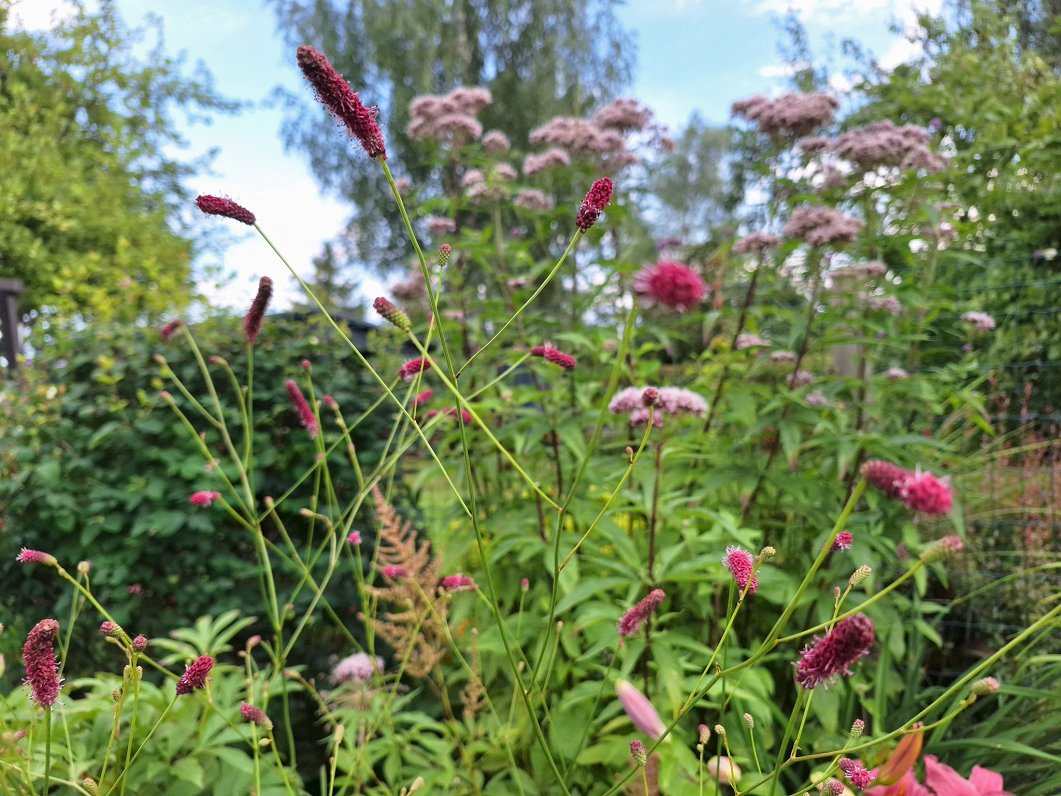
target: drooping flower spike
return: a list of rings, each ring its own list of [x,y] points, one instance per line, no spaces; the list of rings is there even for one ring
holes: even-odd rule
[[[226,217],[248,225],[254,225],[256,220],[254,213],[232,200],[216,196],[203,194],[197,197],[196,202],[197,207],[205,214]]]

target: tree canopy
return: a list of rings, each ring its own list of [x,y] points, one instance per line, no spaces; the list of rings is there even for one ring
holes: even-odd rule
[[[171,113],[175,107],[193,111],[231,109],[212,89],[209,76],[201,71],[191,78],[183,74],[180,61],[164,54],[160,36],[145,56],[137,55],[146,31],[128,29],[119,18],[112,0],[103,0],[94,12],[78,2],[73,16],[46,34],[16,30],[10,24],[11,0],[0,0],[0,243],[0,276],[23,281],[27,290],[19,301],[30,322],[81,320],[134,320],[187,302],[191,295],[190,266],[193,245],[190,234],[180,226],[177,213],[187,194],[182,181],[201,164],[182,162],[172,156],[172,146],[182,144]]]

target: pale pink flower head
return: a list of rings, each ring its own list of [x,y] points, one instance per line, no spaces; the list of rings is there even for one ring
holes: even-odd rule
[[[722,562],[726,569],[730,571],[734,578],[739,592],[751,595],[756,593],[758,586],[757,575],[752,575],[756,563],[755,558],[751,553],[737,546],[731,546],[726,549],[726,554]]]
[[[965,313],[961,316],[961,320],[971,325],[979,332],[986,332],[993,331],[996,327],[996,323],[993,317],[987,313],[976,311],[970,311]]]
[[[660,304],[680,312],[685,312],[697,306],[706,296],[708,289],[700,275],[683,263],[672,261],[665,261],[642,268],[633,278],[633,289],[643,306],[647,308]]]
[[[609,411],[613,413],[629,413],[642,406],[643,406],[642,397],[644,388],[634,387],[629,387],[621,390],[615,394],[609,404]]]
[[[221,497],[221,493],[214,491],[200,491],[190,495],[189,500],[192,505],[199,507],[209,507],[213,502]]]
[[[47,566],[56,566],[58,562],[54,556],[48,553],[40,551],[23,548],[16,558],[17,563],[24,563],[39,564]]]
[[[618,627],[619,636],[626,638],[634,635],[642,625],[646,622],[653,612],[662,602],[665,597],[664,591],[660,589],[655,589],[633,607],[619,620]]]
[[[900,367],[890,367],[885,373],[886,378],[892,381],[898,381],[907,379],[909,376],[908,372],[904,369]]]
[[[849,217],[831,208],[820,205],[802,205],[793,210],[783,230],[786,236],[792,238],[801,238],[813,246],[850,243],[856,238],[863,225],[861,220]]]
[[[787,93],[774,99],[768,99],[759,95],[733,103],[730,109],[733,115],[743,117],[756,125],[760,132],[775,138],[801,138],[832,122],[839,104],[835,97],[818,93]]]
[[[756,231],[740,239],[733,244],[732,251],[735,254],[745,254],[755,252],[762,252],[777,247],[779,240],[775,235],[762,231]]]
[[[426,219],[425,225],[429,235],[433,237],[438,237],[453,234],[456,230],[456,222],[452,219],[444,217],[433,216]]]
[[[815,637],[814,641],[804,649],[797,664],[796,680],[804,689],[812,689],[821,684],[830,682],[840,675],[850,675],[852,665],[869,653],[875,637],[873,622],[863,614],[856,614],[838,622],[823,638]]]
[[[526,188],[518,191],[516,196],[512,202],[515,206],[532,213],[543,213],[552,211],[555,206],[555,202],[551,196],[540,190],[530,188]]]
[[[756,334],[750,333],[742,333],[737,336],[735,341],[734,348],[738,350],[742,350],[755,347],[768,347],[771,345],[770,341],[763,338]]]
[[[498,155],[507,153],[511,146],[508,138],[503,132],[496,130],[491,130],[483,136],[481,142],[485,151],[491,154]]]
[[[794,389],[814,383],[814,375],[810,372],[804,369],[800,369],[795,371],[788,377],[787,382],[789,387]]]
[[[371,679],[375,674],[383,671],[385,661],[380,657],[373,658],[365,653],[355,653],[339,661],[332,670],[331,677],[334,683],[355,682],[365,682]]]
[[[447,591],[475,591],[478,587],[473,578],[457,573],[457,574],[444,577],[441,581],[441,588]]]
[[[663,737],[666,732],[666,726],[647,697],[628,681],[620,679],[616,681],[616,693],[623,708],[627,715],[638,730],[653,740],[658,740]]]
[[[345,79],[339,74],[321,51],[308,45],[301,45],[297,51],[298,65],[315,92],[319,101],[333,113],[336,117],[359,142],[370,157],[386,159],[386,149],[378,121],[378,109],[364,107],[357,93],[353,91]]]
[[[52,619],[44,619],[37,623],[29,632],[21,654],[27,673],[24,682],[30,686],[32,699],[40,705],[46,707],[53,705],[58,699],[61,684],[58,672],[58,663],[54,655],[53,646],[59,631],[58,621]]]
[[[919,469],[909,475],[901,485],[898,496],[909,508],[917,512],[932,515],[944,515],[951,511],[953,504],[953,496],[951,488],[947,481],[927,472],[923,472]]]
[[[564,149],[552,148],[540,154],[530,154],[526,156],[522,168],[525,176],[531,176],[542,171],[554,168],[565,168],[571,165],[570,157]]]
[[[201,656],[188,666],[176,685],[176,695],[183,695],[190,694],[195,690],[205,688],[207,678],[214,665],[214,659],[209,656]]]

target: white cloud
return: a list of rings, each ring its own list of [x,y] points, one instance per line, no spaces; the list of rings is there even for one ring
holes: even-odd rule
[[[14,28],[33,31],[51,30],[59,21],[73,16],[75,10],[69,0],[14,0],[10,20]]]
[[[758,71],[759,75],[766,78],[773,78],[790,77],[803,70],[811,68],[811,64],[807,62],[800,62],[793,64],[773,64],[760,67]]]

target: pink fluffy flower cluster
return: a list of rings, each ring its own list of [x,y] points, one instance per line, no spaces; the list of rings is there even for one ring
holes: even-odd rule
[[[828,151],[865,169],[871,169],[881,166],[892,166],[904,169],[923,169],[929,171],[940,171],[946,168],[948,160],[929,149],[930,136],[923,128],[912,125],[897,126],[888,119],[854,128],[840,135],[826,146]]]
[[[633,98],[618,98],[602,108],[594,115],[594,122],[602,128],[610,128],[622,131],[640,131],[645,129],[651,120],[652,112]]]
[[[570,117],[555,117],[531,132],[528,139],[532,144],[559,147],[570,153],[586,155],[620,155],[625,153],[625,140],[621,132],[615,129],[603,127],[595,121]]]
[[[635,426],[648,423],[649,411],[644,394],[650,390],[655,390],[654,394],[650,393],[655,410],[653,421],[654,426],[661,428],[663,424],[663,416],[689,414],[702,417],[707,412],[708,404],[700,395],[684,388],[669,387],[659,388],[629,387],[616,393],[609,405],[609,411],[615,414],[628,413],[630,425]]]
[[[759,95],[733,103],[731,109],[732,115],[742,117],[755,124],[761,133],[777,137],[802,137],[832,122],[839,104],[835,97],[819,93],[787,93],[772,100]]]
[[[443,141],[452,140],[457,143],[480,138],[483,130],[475,115],[492,102],[492,96],[487,89],[479,87],[459,87],[444,95],[426,95],[415,98],[409,105],[411,120],[406,131],[411,138]]]
[[[986,332],[993,331],[996,327],[996,321],[992,316],[986,313],[977,311],[970,311],[965,313],[961,316],[961,320],[971,325],[979,332]]]
[[[708,292],[708,287],[699,274],[683,263],[671,261],[665,261],[643,267],[634,277],[632,287],[643,307],[650,308],[659,304],[680,312],[685,312],[697,306]]]
[[[784,234],[791,238],[801,238],[811,245],[818,246],[848,243],[852,242],[863,227],[863,222],[858,219],[846,216],[838,211],[822,205],[802,205],[793,211],[783,229]]]
[[[881,460],[869,460],[861,467],[861,473],[868,483],[880,491],[903,502],[909,508],[917,512],[932,515],[941,515],[949,513],[953,505],[953,497],[952,490],[947,480],[917,469],[912,471]]]

